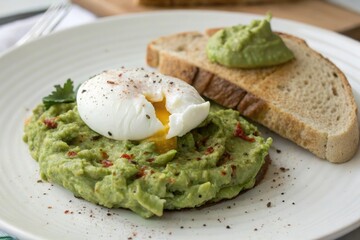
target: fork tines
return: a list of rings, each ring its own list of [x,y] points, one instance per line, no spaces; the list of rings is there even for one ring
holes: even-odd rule
[[[52,32],[61,21],[67,14],[70,9],[71,4],[69,2],[65,1],[58,1],[54,3],[47,9],[47,10],[39,19],[35,24],[35,25],[14,45],[19,46],[31,40],[48,34]]]

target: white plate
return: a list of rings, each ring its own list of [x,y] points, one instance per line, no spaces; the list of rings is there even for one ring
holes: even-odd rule
[[[130,15],[105,19],[95,23],[60,32],[13,50],[0,57],[0,123],[1,129],[0,152],[0,227],[5,230],[21,238],[30,239],[128,239],[235,239],[298,239],[335,238],[348,232],[360,225],[360,206],[358,202],[360,195],[360,158],[359,151],[351,162],[337,165],[318,159],[308,152],[268,131],[263,131],[275,139],[271,153],[273,162],[264,180],[260,185],[232,200],[207,208],[176,212],[168,212],[161,218],[143,219],[127,210],[109,210],[75,198],[71,193],[60,187],[45,183],[38,183],[39,173],[37,164],[29,155],[27,147],[22,141],[23,123],[33,107],[52,90],[54,84],[62,84],[67,78],[71,78],[78,84],[101,70],[123,66],[145,66],[145,53],[146,45],[149,41],[162,35],[191,30],[203,30],[209,27],[225,26],[240,23],[247,23],[258,16],[245,14],[201,11],[166,12]],[[360,83],[356,76],[360,76],[360,46],[357,42],[328,31],[302,24],[283,20],[274,19],[272,23],[275,30],[291,33],[307,40],[310,45],[335,62],[346,74],[354,90],[355,97],[359,101]],[[289,171],[281,171],[281,166]],[[271,207],[266,206],[271,201]]]

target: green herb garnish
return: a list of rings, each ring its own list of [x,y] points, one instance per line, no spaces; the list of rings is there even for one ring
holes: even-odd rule
[[[74,90],[73,81],[69,78],[62,87],[60,85],[56,85],[54,86],[56,90],[51,93],[50,95],[43,98],[43,103],[46,109],[47,109],[54,105],[62,103],[68,103],[75,102],[76,100],[76,93]]]

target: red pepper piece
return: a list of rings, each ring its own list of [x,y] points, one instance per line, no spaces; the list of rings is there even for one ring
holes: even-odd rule
[[[68,157],[75,157],[77,154],[78,153],[74,151],[70,151],[68,152],[67,153]]]
[[[109,160],[102,160],[101,162],[104,168],[105,166],[106,168],[111,166],[114,164]]]
[[[135,157],[131,154],[132,155],[127,154],[123,154],[122,153],[121,158],[125,158],[129,160],[133,159]]]
[[[255,138],[251,138],[246,135],[239,122],[238,122],[235,129],[234,134],[235,137],[238,137],[246,141],[251,142],[255,142]]]
[[[205,155],[208,155],[214,152],[214,148],[212,147],[208,147],[205,152]]]
[[[137,178],[140,178],[146,175],[145,171],[146,169],[146,167],[144,166],[142,167],[141,167],[139,171],[136,175]]]
[[[55,118],[47,118],[43,120],[43,122],[48,129],[55,129],[57,127],[57,123],[55,122]]]

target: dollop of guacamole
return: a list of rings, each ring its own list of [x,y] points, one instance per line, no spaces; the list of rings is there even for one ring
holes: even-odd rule
[[[157,153],[153,142],[143,141],[115,141],[102,136],[91,130],[80,118],[77,109],[76,103],[56,104],[47,109],[42,104],[35,108],[32,116],[25,126],[24,141],[28,144],[32,157],[39,163],[41,176],[44,180],[58,184],[73,192],[75,196],[109,208],[128,208],[145,218],[163,215],[164,209],[177,209],[197,207],[209,202],[215,202],[237,196],[241,190],[252,188],[255,183],[255,177],[263,164],[272,140],[259,137],[256,127],[250,124],[240,116],[237,111],[223,109],[217,106],[212,106],[209,116],[200,126],[178,139],[177,149],[161,154]]]
[[[272,32],[270,22],[271,16],[268,15],[266,19],[253,21],[248,25],[239,25],[226,28],[220,30],[210,37],[206,47],[207,56],[210,61],[232,68],[256,68],[272,66],[284,63],[294,58],[293,54],[278,35]]]

